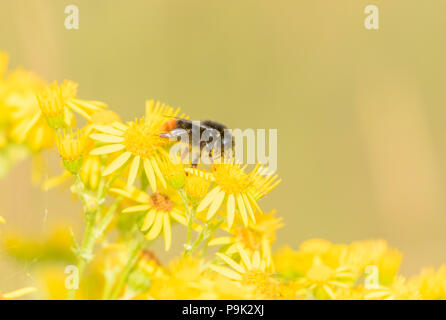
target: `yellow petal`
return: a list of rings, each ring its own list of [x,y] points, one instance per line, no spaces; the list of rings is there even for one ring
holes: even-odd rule
[[[96,188],[98,184],[98,178],[100,166],[100,160],[97,158],[93,158],[95,159],[90,159],[90,161],[85,161],[87,162],[91,162],[90,179],[90,186],[93,188],[91,189],[96,189]]]
[[[244,205],[243,199],[240,193],[236,195],[237,200],[237,204],[240,211],[243,222],[246,227],[248,224],[248,219],[246,209]]]
[[[6,223],[5,219],[1,216],[0,217],[0,223]]]
[[[211,203],[213,199],[217,196],[220,190],[220,186],[216,186],[213,190],[209,192],[201,202],[198,207],[196,212],[200,212],[207,208]]]
[[[65,103],[69,108],[78,113],[90,121],[91,121],[91,119],[90,115],[81,108],[72,102]]]
[[[93,127],[97,130],[107,134],[109,134],[117,136],[121,136],[125,133],[124,132],[118,129],[114,128],[110,126],[102,125],[94,125]]]
[[[110,189],[110,192],[116,193],[123,196],[127,198],[129,198],[137,202],[147,204],[150,200],[150,196],[146,193],[133,187],[131,187],[127,189],[113,188]]]
[[[253,269],[258,270],[256,269],[260,269],[260,265],[261,261],[259,252],[257,251],[255,251],[252,259],[252,265]]]
[[[152,209],[147,214],[144,220],[144,222],[141,228],[142,231],[145,231],[149,229],[152,225],[155,219],[156,215],[156,210]]]
[[[43,184],[42,185],[42,190],[45,191],[49,190],[61,184],[66,181],[72,177],[72,174],[67,171],[63,171],[65,172],[59,176],[58,176],[45,180]]]
[[[187,222],[185,217],[181,215],[178,211],[174,210],[173,209],[170,213],[171,217],[178,222],[184,225],[187,225]]]
[[[105,169],[102,175],[104,176],[108,175],[112,173],[124,165],[127,160],[129,159],[132,154],[129,152],[125,152],[113,160]]]
[[[240,273],[244,273],[245,272],[244,268],[232,259],[224,254],[220,253],[217,253],[215,254],[230,266],[234,269]]]
[[[157,188],[155,174],[152,166],[150,161],[148,159],[144,158],[143,162],[146,175],[148,179],[150,185],[153,192],[156,192]]]
[[[232,225],[234,220],[235,208],[235,199],[233,194],[229,194],[228,196],[227,207],[227,222],[229,229]]]
[[[266,261],[267,266],[270,266],[272,261],[271,257],[272,257],[271,247],[269,243],[269,242],[265,236],[262,240],[262,249],[263,255],[266,260]]]
[[[327,285],[323,285],[323,288],[330,297],[332,299],[334,299],[335,296],[334,293],[331,288]]]
[[[91,138],[98,141],[108,143],[120,143],[124,142],[124,138],[122,137],[108,134],[104,134],[94,133],[95,134],[91,134],[90,137]]]
[[[138,173],[140,162],[140,156],[135,156],[131,164],[129,173],[128,177],[127,186],[128,187],[133,185],[136,179]]]
[[[163,188],[167,188],[167,184],[158,165],[156,160],[155,159],[151,159],[152,167],[153,168],[156,175],[157,175],[160,180],[162,185],[163,185]]]
[[[214,265],[210,265],[209,268],[216,272],[233,280],[239,281],[242,280],[242,276],[234,271],[228,268],[220,266]]]
[[[163,214],[157,212],[154,224],[153,225],[149,232],[145,237],[149,240],[153,240],[154,239],[159,235],[163,225]]]
[[[238,252],[237,245],[237,243],[235,243],[231,244],[226,250],[225,253],[230,256]]]
[[[100,110],[101,108],[105,108],[108,106],[104,103],[99,101],[87,100],[76,99],[72,99],[73,102],[80,107],[94,111]]]
[[[247,195],[248,198],[251,203],[256,209],[258,211],[261,213],[263,213],[261,209],[254,198],[250,192],[248,192]]]
[[[237,247],[237,251],[238,251],[243,262],[249,271],[250,269],[251,271],[252,267],[250,258],[247,253],[238,242]]]
[[[148,210],[152,207],[149,205],[135,205],[137,206],[132,206],[127,208],[122,211],[122,213],[126,213],[141,212],[147,210]]]
[[[209,208],[206,219],[209,220],[212,218],[220,207],[223,201],[225,196],[225,192],[224,191],[220,191],[214,199]]]
[[[113,121],[112,126],[122,131],[126,131],[128,128],[127,126],[119,122],[114,122]]]
[[[108,145],[96,148],[90,151],[90,155],[100,155],[112,153],[123,149],[126,147],[122,144],[112,144]]]
[[[164,214],[164,224],[163,222],[164,231],[163,229],[165,244],[165,251],[167,251],[170,249],[171,245],[171,236],[172,238],[171,232],[171,228],[170,219],[168,214]]]
[[[246,194],[243,193],[242,196],[245,207],[246,207],[251,218],[254,223],[256,222],[255,216],[251,205],[246,195]]]
[[[232,237],[218,237],[214,239],[210,241],[209,241],[208,245],[210,246],[221,245],[226,245],[232,243],[233,239]]]
[[[37,291],[37,289],[33,287],[27,287],[7,293],[3,294],[3,298],[7,300],[18,298],[19,298],[25,295],[30,294],[36,291]]]

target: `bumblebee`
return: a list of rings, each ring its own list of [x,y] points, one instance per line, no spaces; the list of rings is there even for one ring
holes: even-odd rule
[[[200,157],[202,152],[208,152],[210,159],[221,154],[226,155],[234,150],[234,140],[232,135],[227,127],[221,123],[209,120],[199,121],[194,121],[186,119],[177,118],[169,120],[163,124],[160,137],[169,139],[173,141],[189,141],[192,147],[199,145],[200,152],[198,156]],[[197,159],[194,159],[193,164],[197,165]],[[217,150],[221,152],[214,152]]]

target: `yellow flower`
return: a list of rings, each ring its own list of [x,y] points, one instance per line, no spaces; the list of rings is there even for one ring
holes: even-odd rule
[[[148,292],[148,296],[157,299],[199,299],[202,292],[202,288],[196,286],[196,282],[201,280],[203,270],[202,261],[190,256],[180,259],[174,259],[169,265],[167,272],[167,278],[154,278],[151,286]]]
[[[419,291],[419,286],[414,282],[407,282],[405,278],[401,276],[397,276],[389,287],[379,285],[377,288],[366,290],[368,289],[364,289],[364,299],[367,300],[418,300],[422,298]]]
[[[102,102],[76,99],[78,84],[69,80],[65,80],[61,85],[55,82],[47,86],[37,94],[37,99],[42,113],[51,127],[56,129],[71,125],[73,121],[69,110],[74,111],[88,120],[91,121],[91,115],[96,112],[108,106]]]
[[[423,269],[421,273],[415,277],[411,278],[409,282],[418,286],[419,287],[419,291],[423,299],[432,300],[446,300],[446,265],[442,265],[437,271],[433,268],[427,268]]]
[[[184,168],[182,162],[174,163],[169,160],[171,159],[164,159],[160,161],[159,166],[162,174],[167,182],[173,189],[178,190],[184,187],[186,179]]]
[[[208,265],[210,269],[232,280],[239,281],[244,285],[249,286],[254,286],[258,295],[262,298],[267,299],[277,298],[279,285],[277,281],[272,278],[264,261],[262,261],[258,252],[256,252],[250,256],[248,251],[245,250],[239,246],[240,262],[237,262],[224,253],[216,253],[217,257],[221,259],[226,265],[230,266],[230,268],[215,264]]]
[[[255,291],[256,287],[252,285],[243,284],[237,281],[230,280],[226,277],[205,268],[201,260],[191,256],[187,256],[180,259],[175,259],[170,263],[166,274],[168,278],[154,278],[151,286],[146,295],[141,295],[141,297],[146,297],[158,299],[197,299],[201,300],[222,299],[229,299],[234,300],[259,298]]]
[[[0,223],[6,223],[5,219],[1,216],[0,217]]]
[[[197,201],[202,198],[206,195],[210,185],[213,178],[211,174],[207,172],[199,170],[195,168],[186,168],[186,179],[184,189],[187,194],[195,201]]]
[[[258,177],[263,171],[262,167],[258,166],[249,174],[245,173],[246,165],[242,167],[231,160],[225,160],[224,163],[211,165],[212,174],[215,186],[200,203],[196,212],[201,212],[208,208],[206,219],[209,220],[213,217],[224,203],[226,203],[226,210],[227,224],[230,228],[234,221],[236,209],[240,214],[244,225],[248,226],[248,214],[252,221],[256,221],[253,208],[255,208],[260,212],[257,202],[259,195],[272,190],[280,180],[276,183],[271,184],[271,180]],[[263,188],[261,192],[262,183],[266,183]]]
[[[313,260],[313,255],[306,253],[295,251],[289,246],[284,246],[275,252],[274,257],[274,264],[276,272],[278,272],[280,276],[286,279],[293,279],[297,277],[301,277],[305,275],[306,271],[312,266]]]
[[[41,113],[35,95],[44,85],[43,81],[32,73],[19,69],[9,75],[0,88],[0,104],[7,112],[0,111],[8,117],[10,124],[7,130],[7,135],[13,142],[26,144],[32,151],[39,151],[44,148],[50,148],[53,144],[55,135],[53,131],[48,125],[45,119],[41,117]]]
[[[98,186],[101,174],[101,157],[97,155],[91,155],[89,152],[95,148],[94,141],[87,136],[92,132],[94,125],[100,125],[109,124],[115,122],[120,122],[120,116],[113,111],[106,109],[102,109],[95,112],[91,115],[91,120],[85,128],[85,138],[86,142],[85,151],[83,157],[83,163],[80,172],[80,176],[85,186],[93,190],[95,190]],[[61,175],[49,178],[42,185],[42,189],[46,191],[60,185],[72,177],[71,173],[65,170]]]
[[[179,109],[175,110],[171,107],[161,103],[151,100],[146,102],[146,115],[138,121],[137,120],[123,124],[114,122],[112,125],[95,126],[95,129],[101,133],[92,133],[90,137],[95,140],[104,144],[89,153],[93,155],[101,155],[119,152],[119,155],[103,170],[103,175],[106,176],[115,172],[119,169],[127,167],[128,163],[131,162],[128,176],[127,185],[130,186],[134,184],[140,168],[142,166],[153,191],[157,192],[157,179],[166,189],[166,181],[159,167],[160,160],[168,157],[168,153],[164,148],[169,144],[169,140],[158,136],[162,131],[162,126],[168,117],[176,117],[179,113]]]
[[[323,263],[317,256],[314,260],[313,265],[306,273],[305,277],[300,279],[296,280],[298,284],[302,285],[306,290],[310,290],[312,296],[319,299],[324,299],[326,298],[335,299],[335,288],[346,288],[351,287],[354,276],[348,267],[340,267],[336,269],[333,269]]]
[[[278,175],[272,175],[268,174],[268,169],[263,167],[259,163],[250,175],[250,184],[249,189],[253,199],[257,201],[270,192],[283,180],[278,179]]]
[[[160,279],[164,280],[167,279],[167,275],[166,271],[161,265],[154,253],[148,250],[143,250],[141,253],[140,258],[138,264],[138,268],[139,268],[145,272],[153,279]]]
[[[356,241],[345,247],[339,253],[339,265],[347,265],[351,267],[353,272],[358,275],[362,274],[367,266],[371,266],[372,265],[377,267],[379,271],[379,276],[380,284],[385,285],[392,283],[393,279],[397,272],[401,263],[402,257],[401,253],[397,250],[390,248],[386,242],[382,240],[369,240],[365,241]]]
[[[260,255],[262,261],[265,261],[266,267],[272,267],[273,264],[271,247],[275,239],[276,230],[284,225],[281,224],[282,218],[274,218],[275,210],[269,214],[263,215],[257,219],[257,223],[249,223],[248,227],[238,226],[234,226],[230,229],[226,228],[227,232],[232,233],[232,236],[224,236],[215,238],[209,242],[209,246],[222,245],[228,246],[224,253],[230,255],[238,251],[238,245],[252,254],[256,252]]]
[[[316,255],[320,255],[324,254],[329,251],[332,246],[332,245],[329,241],[322,239],[314,238],[316,239],[312,239],[304,241],[299,247],[299,251]]]
[[[207,273],[194,283],[189,286],[200,289],[201,292],[197,299],[202,300],[216,300],[220,299],[225,300],[236,300],[245,299],[251,300],[260,298],[256,294],[256,286],[252,285],[245,285],[237,281],[234,281],[220,274],[214,273],[211,274]]]
[[[171,219],[172,219],[186,226],[186,220],[184,210],[181,206],[177,205],[177,201],[172,201],[170,197],[165,194],[157,193],[150,195],[133,187],[124,189],[112,188],[111,191],[133,200],[139,204],[127,208],[122,211],[123,213],[142,212],[146,213],[141,229],[145,234],[146,239],[150,240],[154,240],[162,231],[164,235],[165,247],[166,251],[170,250],[172,233],[171,232]]]
[[[57,147],[60,155],[63,160],[65,168],[72,174],[77,174],[82,166],[83,159],[83,155],[85,151],[86,138],[84,132],[78,130],[73,133],[72,129],[69,134],[59,134],[57,138]]]

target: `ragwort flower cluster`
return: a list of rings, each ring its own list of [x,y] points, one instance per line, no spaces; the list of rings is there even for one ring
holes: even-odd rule
[[[47,298],[142,299],[446,299],[446,277],[445,266],[438,270],[426,269],[418,276],[408,279],[398,275],[401,254],[381,240],[360,241],[349,244],[334,244],[322,239],[312,239],[301,244],[297,250],[285,247],[273,253],[276,232],[285,224],[274,210],[262,208],[261,199],[275,189],[281,181],[277,175],[267,175],[264,167],[259,164],[251,168],[225,156],[222,161],[196,167],[172,160],[169,152],[174,142],[161,136],[171,119],[188,118],[180,109],[155,100],[146,100],[144,116],[130,121],[122,121],[119,115],[102,102],[78,98],[78,84],[69,80],[47,84],[34,74],[20,69],[6,74],[7,54],[0,53],[0,177],[6,174],[13,164],[29,155],[38,160],[43,151],[56,147],[61,159],[60,174],[45,180],[35,179],[45,191],[69,182],[71,191],[82,204],[84,225],[82,240],[78,242],[74,233],[67,236],[71,243],[51,241],[46,245],[57,247],[57,259],[76,264],[80,275],[80,288],[67,288],[63,267],[43,268],[36,270],[40,291],[47,292]],[[36,260],[31,254],[56,259],[44,247],[35,245],[36,240],[16,239],[14,245],[6,246],[6,252],[20,260]],[[151,247],[154,242],[163,241],[165,251],[172,250],[174,239],[183,243],[179,255],[168,264],[161,263]],[[29,287],[0,296],[7,299],[20,297],[37,289]],[[43,169],[36,166],[34,177],[38,177]],[[184,240],[181,232],[175,232],[175,228],[184,229]]]

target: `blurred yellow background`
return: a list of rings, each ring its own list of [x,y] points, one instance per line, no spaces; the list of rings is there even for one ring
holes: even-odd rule
[[[70,79],[80,83],[79,96],[106,102],[126,120],[142,115],[145,99],[154,98],[182,108],[193,119],[214,119],[234,128],[278,128],[278,172],[284,181],[261,203],[264,208],[276,208],[287,224],[278,234],[277,247],[286,243],[296,248],[304,239],[319,237],[335,242],[349,242],[360,239],[383,238],[404,253],[402,274],[412,274],[424,266],[446,263],[446,154],[446,97],[444,88],[446,45],[442,38],[446,26],[444,1],[385,0],[299,0],[295,1],[239,0],[135,0],[129,1],[107,0],[1,0],[0,5],[0,48],[11,53],[11,68],[21,66],[34,71],[48,81]],[[38,235],[45,234],[54,223],[76,224],[76,232],[80,233],[80,206],[71,198],[68,190],[42,191],[30,183],[31,161],[27,160],[14,168],[7,178],[0,181],[0,212],[9,222],[2,230],[12,229]],[[0,274],[0,282],[5,290],[26,282],[28,269],[6,264]],[[364,8],[371,3],[380,8],[380,30],[371,32],[364,28]],[[69,3],[79,6],[80,30],[66,30],[64,9]],[[47,155],[51,175],[61,173],[56,155]]]

